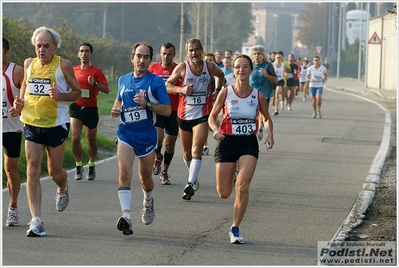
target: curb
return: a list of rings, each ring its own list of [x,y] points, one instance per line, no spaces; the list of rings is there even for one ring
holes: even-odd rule
[[[338,241],[344,241],[347,237],[349,232],[362,223],[365,216],[365,214],[372,202],[377,188],[377,183],[380,181],[383,167],[387,157],[391,154],[392,146],[390,145],[391,127],[391,116],[389,110],[380,104],[363,97],[359,97],[373,103],[380,107],[385,113],[385,121],[382,141],[378,152],[374,158],[370,168],[369,173],[362,186],[362,189],[359,193],[347,217],[343,222],[336,233],[331,240],[331,242]],[[334,91],[343,92],[338,90],[332,90]]]

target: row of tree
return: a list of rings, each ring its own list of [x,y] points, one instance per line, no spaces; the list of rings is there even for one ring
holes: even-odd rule
[[[35,56],[33,47],[29,40],[35,28],[45,25],[55,29],[61,34],[63,41],[57,53],[68,59],[74,64],[80,63],[77,57],[78,45],[83,42],[91,42],[94,47],[94,55],[93,62],[109,73],[112,67],[116,76],[131,70],[132,66],[129,59],[132,45],[136,42],[145,41],[153,46],[157,52],[163,42],[172,42],[176,47],[179,54],[180,33],[175,31],[175,23],[179,24],[182,4],[180,3],[68,3],[3,3],[3,36],[9,39],[13,52],[10,59],[22,65],[25,58]],[[193,37],[201,39],[206,50],[210,51],[230,49],[234,52],[241,51],[241,46],[254,31],[253,24],[252,7],[251,3],[209,3],[184,3],[184,11],[191,26],[191,33],[184,34],[184,41]],[[320,44],[321,35],[316,33],[326,33],[324,28],[328,23],[323,11],[328,3],[306,3],[306,7],[298,18],[301,22],[301,27],[298,32],[298,39],[312,54],[316,54],[315,47]],[[287,54],[291,52],[292,36],[292,17],[288,14],[279,14],[274,43],[278,43],[278,48]],[[347,54],[355,56],[355,51]],[[354,46],[350,51],[357,50]],[[346,54],[342,54],[344,60]]]
[[[13,51],[10,59],[21,65],[26,58],[35,56],[34,49],[30,41],[31,36],[35,28],[42,26],[52,27],[59,32],[62,38],[62,43],[57,52],[60,56],[70,60],[74,65],[79,63],[77,56],[78,45],[83,42],[91,42],[94,47],[93,63],[101,67],[106,73],[113,69],[116,77],[131,70],[132,66],[130,60],[131,48],[134,43],[144,41],[152,45],[157,54],[162,43],[171,41],[175,46],[179,54],[180,32],[174,32],[174,24],[180,20],[181,8],[181,3],[103,3],[99,4],[83,3],[5,3],[3,13],[3,36],[9,39]],[[193,37],[199,37],[206,49],[210,52],[209,39],[212,30],[214,38],[212,43],[213,49],[240,51],[241,45],[253,31],[251,8],[251,3],[214,3],[210,5],[202,3],[184,3],[184,10],[192,27],[191,33],[184,35],[184,41]],[[214,13],[213,30],[210,21],[211,13]]]
[[[78,48],[80,43],[87,42],[93,44],[95,56],[92,63],[101,67],[108,75],[113,67],[115,77],[132,70],[132,65],[130,61],[130,57],[132,45],[126,42],[123,43],[112,38],[104,40],[91,35],[78,35],[66,22],[61,26],[56,26],[52,27],[61,35],[62,42],[60,47],[57,51],[57,55],[70,60],[73,65],[77,65],[81,62],[78,58]],[[3,37],[7,38],[10,44],[11,50],[10,60],[17,63],[22,66],[25,59],[31,57],[36,57],[34,47],[31,41],[31,36],[36,28],[29,22],[25,19],[10,19],[3,14],[2,22],[3,24]]]

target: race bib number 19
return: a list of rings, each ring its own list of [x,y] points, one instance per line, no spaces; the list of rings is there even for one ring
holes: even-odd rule
[[[125,108],[124,113],[125,123],[127,124],[136,123],[147,119],[147,116],[146,109],[140,106],[131,106],[133,107],[129,107]]]

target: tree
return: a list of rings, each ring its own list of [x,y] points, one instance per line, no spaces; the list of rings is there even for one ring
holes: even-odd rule
[[[299,19],[302,23],[302,27],[299,29],[297,39],[303,44],[307,47],[309,51],[311,51],[316,55],[316,47],[322,45],[323,22],[326,18],[322,15],[324,15],[323,9],[323,5],[327,5],[329,3],[307,3],[305,8],[299,15]]]
[[[205,40],[204,33],[206,32],[209,39],[211,35],[211,13],[212,15],[211,9],[213,4],[213,50],[219,49],[224,50],[229,49],[233,51],[241,51],[241,44],[246,41],[249,36],[254,32],[254,28],[252,24],[253,17],[251,11],[251,3],[230,3],[227,2],[223,3],[211,3],[206,5],[203,3],[199,3],[193,4],[188,14],[192,27],[194,30],[199,24],[200,36],[196,36],[196,31],[193,30],[189,38],[199,38],[204,45]],[[205,14],[207,14],[207,28],[205,32]],[[198,22],[197,15],[198,8],[200,8],[200,16]],[[207,11],[205,11],[205,7],[207,7]]]
[[[343,58],[345,61],[349,61],[358,62],[359,56],[359,39],[357,38],[353,44],[349,46],[345,54],[345,57]]]
[[[3,14],[2,18],[3,28],[3,37],[9,41],[10,45],[11,53],[9,57],[10,61],[14,62],[21,66],[24,66],[24,60],[28,57],[35,56],[34,48],[31,42],[30,38],[33,32],[32,27],[29,22],[25,19],[20,19],[12,20],[7,17]]]

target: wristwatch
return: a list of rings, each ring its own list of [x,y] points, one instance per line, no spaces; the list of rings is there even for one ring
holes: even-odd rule
[[[94,81],[93,87],[97,87],[98,83],[97,80],[95,83]]]
[[[147,101],[146,105],[146,109],[149,109],[152,105],[153,104],[149,101]]]

